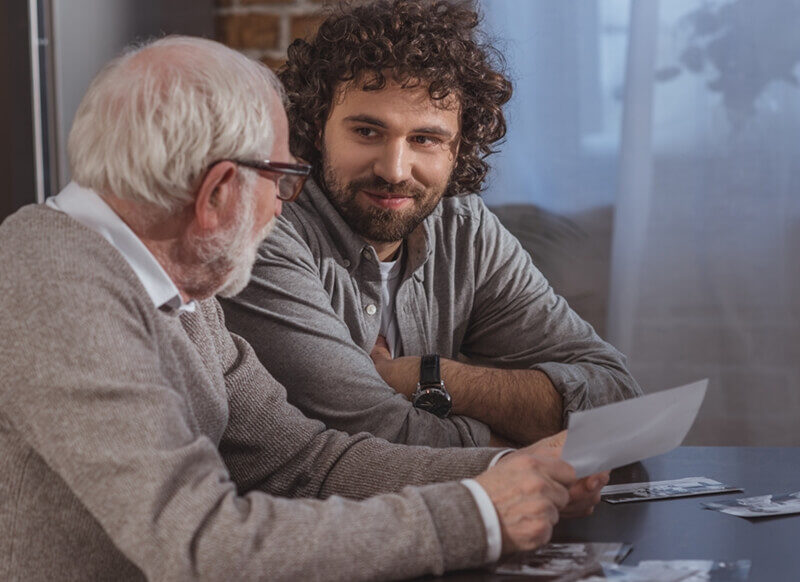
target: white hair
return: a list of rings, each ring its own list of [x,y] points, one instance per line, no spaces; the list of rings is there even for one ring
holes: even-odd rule
[[[150,203],[171,211],[190,203],[204,173],[216,161],[234,158],[265,158],[271,150],[274,139],[272,108],[280,106],[284,93],[280,82],[268,67],[216,42],[198,38],[174,36],[164,38],[128,51],[108,64],[92,82],[77,111],[68,140],[68,152],[73,178],[78,184],[105,194],[134,201]]]

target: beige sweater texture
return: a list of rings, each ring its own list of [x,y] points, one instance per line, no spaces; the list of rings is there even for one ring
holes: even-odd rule
[[[394,445],[366,434],[348,436],[307,418],[287,403],[285,389],[261,366],[247,342],[227,331],[217,300],[204,301],[196,313],[173,316],[156,309],[132,269],[112,245],[68,216],[43,206],[28,206],[0,224],[0,580],[370,580],[403,578],[484,564],[486,552],[485,528],[469,491],[454,480],[479,474],[497,451],[490,449],[438,449]]]

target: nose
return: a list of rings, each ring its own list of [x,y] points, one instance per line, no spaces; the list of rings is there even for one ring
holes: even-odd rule
[[[408,148],[404,139],[398,139],[387,142],[373,165],[373,173],[391,184],[397,184],[410,179],[412,174],[413,154]]]

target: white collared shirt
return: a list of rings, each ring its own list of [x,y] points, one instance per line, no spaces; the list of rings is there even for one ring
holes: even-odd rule
[[[74,182],[70,182],[59,194],[46,200],[46,204],[53,209],[63,212],[82,224],[101,235],[118,250],[140,280],[156,308],[175,315],[185,311],[192,312],[197,308],[194,300],[184,302],[176,285],[150,251],[139,238],[105,201],[94,191],[80,186]]]

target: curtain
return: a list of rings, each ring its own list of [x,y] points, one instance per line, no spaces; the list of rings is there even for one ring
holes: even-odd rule
[[[490,159],[493,169],[484,199],[520,238],[556,290],[603,335],[628,355],[629,367],[648,393],[708,376],[710,390],[686,444],[719,445],[800,445],[800,106],[800,0],[480,0],[485,32],[506,59],[516,92],[507,109],[509,132],[500,152]]]

